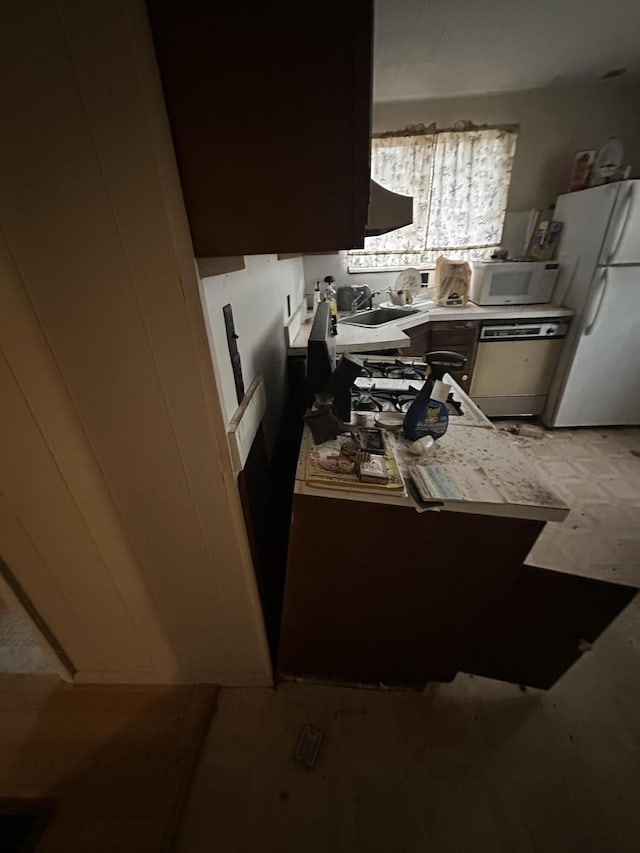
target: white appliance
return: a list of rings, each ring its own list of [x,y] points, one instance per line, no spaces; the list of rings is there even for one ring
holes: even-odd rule
[[[556,294],[557,303],[573,309],[575,313],[551,387],[542,419],[547,425],[557,427],[623,425],[640,425],[640,180],[632,180],[608,184],[560,196],[553,217],[563,223],[559,247],[560,272]]]
[[[495,261],[491,262],[471,262],[472,272],[469,298],[477,305],[508,305],[543,304],[551,301],[558,272],[558,262],[552,261],[512,262],[508,261]]]
[[[484,323],[481,329],[470,392],[472,399],[488,417],[531,415],[537,415],[542,412],[569,325],[568,321],[541,318],[536,320],[491,322]]]

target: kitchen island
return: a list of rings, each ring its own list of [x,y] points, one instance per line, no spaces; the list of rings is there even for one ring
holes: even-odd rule
[[[385,434],[403,484],[399,489],[313,480],[308,471],[313,446],[307,432],[301,444],[295,488],[278,665],[280,675],[346,683],[421,687],[428,681],[450,681],[460,670],[543,688],[550,687],[588,647],[637,592],[633,588],[526,565],[527,556],[546,523],[559,523],[569,510],[546,486],[508,435],[493,428],[489,421],[454,425],[427,456],[414,457],[398,434]],[[453,500],[439,494],[428,509],[419,512],[411,495],[416,463],[466,486]],[[471,413],[474,405],[456,385],[453,391]]]

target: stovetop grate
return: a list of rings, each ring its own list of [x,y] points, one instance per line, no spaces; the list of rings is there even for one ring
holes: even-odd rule
[[[362,376],[368,378],[390,378],[404,380],[424,380],[426,376],[426,364],[419,362],[406,362],[399,359],[388,361],[377,361],[365,359],[363,366]]]
[[[352,387],[351,407],[353,411],[390,412],[406,412],[417,395],[418,389],[398,392],[375,389],[375,385],[368,389]],[[447,400],[447,407],[451,416],[462,416],[462,406],[450,393]]]

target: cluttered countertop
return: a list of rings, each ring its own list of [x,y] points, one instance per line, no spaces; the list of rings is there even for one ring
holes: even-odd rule
[[[355,471],[356,467],[349,443],[352,439],[346,434],[323,444],[314,445],[310,430],[305,427],[298,460],[295,493],[331,498],[407,507],[418,511],[435,510],[560,522],[570,510],[541,480],[526,458],[507,434],[495,428],[449,375],[444,380],[451,386],[454,398],[462,404],[463,417],[450,420],[449,430],[428,450],[417,456],[411,442],[406,440],[398,428],[379,428],[377,413],[360,413],[357,423],[369,437],[382,442],[377,454],[383,457],[388,477],[387,482],[363,482]]]

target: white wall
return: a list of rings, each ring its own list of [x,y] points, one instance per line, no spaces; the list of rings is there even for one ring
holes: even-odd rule
[[[319,280],[322,288],[324,276],[331,275],[336,279],[336,285],[345,284],[366,284],[374,291],[383,291],[393,286],[399,272],[383,273],[358,273],[350,274],[347,270],[347,251],[342,251],[338,253],[313,256],[309,255],[304,257],[305,292],[309,293],[315,288],[315,282]],[[376,301],[383,301],[382,296]]]
[[[206,335],[200,290],[143,0],[51,3],[47,0],[3,3],[3,27],[11,36],[0,55],[0,99],[6,119],[0,141],[0,245],[2,441],[0,445],[0,553],[84,681],[210,681],[226,684],[269,684],[271,669],[262,616]]]
[[[202,282],[206,304],[209,339],[217,375],[225,422],[229,423],[238,406],[222,310],[227,303],[232,305],[238,348],[241,359],[245,389],[260,374],[265,378],[267,409],[264,421],[265,435],[268,448],[272,449],[276,437],[283,405],[286,386],[286,354],[284,326],[287,321],[287,295],[290,299],[292,315],[303,300],[304,288],[304,266],[301,258],[278,260],[276,255],[255,255],[245,257],[245,269],[221,275],[204,278]]]

